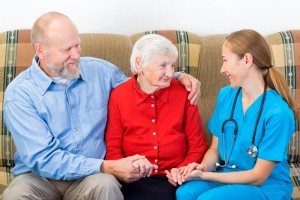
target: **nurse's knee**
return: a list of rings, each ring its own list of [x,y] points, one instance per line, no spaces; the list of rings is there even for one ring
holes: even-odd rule
[[[183,184],[185,185],[181,185],[176,191],[176,199],[179,200],[185,200],[194,199],[196,198],[193,193],[190,187],[188,187],[188,184]]]

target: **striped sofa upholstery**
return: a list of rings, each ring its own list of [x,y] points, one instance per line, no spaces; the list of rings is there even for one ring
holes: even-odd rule
[[[206,125],[213,111],[217,94],[220,88],[229,83],[228,80],[223,76],[219,72],[222,62],[221,54],[222,44],[226,35],[216,35],[202,36],[184,31],[173,30],[169,31],[165,30],[158,30],[156,31],[148,31],[135,34],[128,36],[113,34],[89,33],[80,35],[81,39],[82,56],[91,56],[101,58],[109,61],[121,68],[127,76],[130,76],[130,56],[132,47],[136,40],[145,34],[154,33],[163,35],[172,41],[178,49],[179,53],[179,58],[176,67],[176,71],[183,71],[190,74],[199,79],[202,83],[201,89],[202,97],[198,104],[202,117],[206,138],[210,141],[211,136],[206,127]],[[10,134],[4,125],[2,116],[3,100],[3,96],[6,88],[13,78],[30,65],[34,52],[30,42],[30,30],[17,30],[0,33],[0,85],[1,89],[0,122],[0,199],[2,192],[11,181],[13,176],[8,172],[14,164],[13,155],[16,149]],[[266,37],[272,51],[274,65],[279,71],[285,75],[296,101],[300,104],[300,30],[298,31],[287,31],[275,33],[267,36]],[[294,183],[293,199],[300,199],[300,177],[299,164],[300,160],[299,155],[300,148],[299,139],[299,118],[296,124],[298,128],[293,137],[290,143],[288,151],[291,176]]]
[[[298,105],[300,106],[300,30],[293,30],[289,31],[284,31],[276,33],[266,36],[268,42],[272,52],[273,60],[273,64],[285,77],[287,81],[293,95]],[[300,169],[299,165],[300,161],[300,145],[299,136],[300,108],[298,106],[298,119],[296,119],[296,130],[289,144],[288,151],[288,160],[290,165],[291,175],[294,185],[294,199],[300,199]]]
[[[0,34],[0,82],[1,92],[0,96],[1,100],[0,113],[0,128],[1,132],[0,137],[0,142],[1,146],[0,151],[0,189],[4,189],[2,187],[10,183],[12,179],[12,175],[9,171],[14,165],[13,155],[15,151],[15,146],[12,138],[5,125],[4,125],[2,112],[3,104],[3,100],[4,92],[8,84],[12,81],[15,76],[28,67],[31,62],[32,56],[34,52],[30,42],[30,32],[27,30],[21,30],[19,31],[10,31]]]

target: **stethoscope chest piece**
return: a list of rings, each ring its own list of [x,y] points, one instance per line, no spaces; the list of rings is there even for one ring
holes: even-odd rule
[[[257,157],[258,151],[257,147],[256,146],[252,144],[248,149],[247,151],[250,156],[254,158],[255,157]]]

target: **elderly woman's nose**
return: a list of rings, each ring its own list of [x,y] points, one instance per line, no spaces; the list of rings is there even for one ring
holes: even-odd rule
[[[165,71],[165,75],[169,77],[173,77],[174,73],[174,69],[173,66],[167,66]]]

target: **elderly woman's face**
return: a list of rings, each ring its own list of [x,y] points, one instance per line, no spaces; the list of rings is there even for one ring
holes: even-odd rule
[[[153,90],[151,91],[153,92],[163,88],[168,87],[170,86],[170,82],[174,74],[174,66],[177,60],[177,56],[163,56],[160,55],[156,56],[151,60],[140,68],[141,72],[139,74],[139,78],[144,84],[140,85],[142,90],[146,89],[142,87],[147,87]]]

